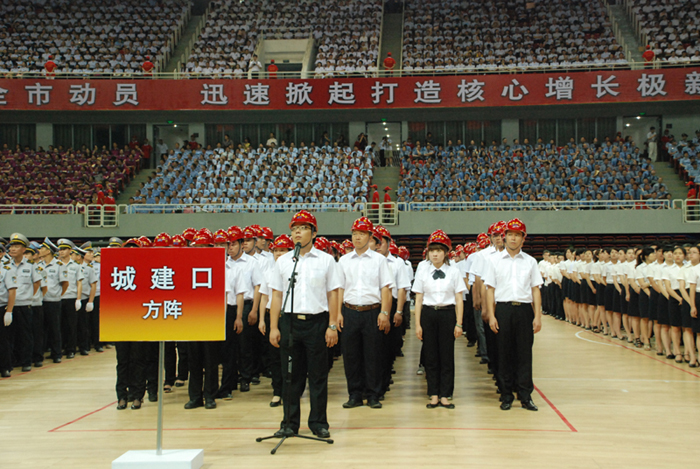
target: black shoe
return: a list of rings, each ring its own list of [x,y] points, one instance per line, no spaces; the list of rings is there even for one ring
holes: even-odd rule
[[[217,405],[214,399],[207,399],[205,405],[204,404],[205,409],[214,409],[218,406]]]
[[[219,395],[219,399],[220,398],[224,400],[232,400],[232,394],[231,392],[227,392]]]
[[[382,404],[378,401],[380,400],[370,399],[367,403],[368,406],[373,409],[378,409],[382,408]]]
[[[345,402],[342,406],[347,409],[352,408],[363,406],[363,401],[350,398],[346,403]]]
[[[185,385],[185,384],[184,380],[176,380],[175,384],[175,387],[181,387]]]
[[[104,351],[104,348],[100,346],[95,348],[96,352],[101,353]]]
[[[140,409],[142,405],[142,401],[139,399],[134,399],[134,400],[132,403],[131,408],[132,410],[136,410]]]
[[[245,382],[241,382],[243,383],[240,383],[240,392],[249,392],[250,390],[250,384]]]
[[[28,372],[32,370],[31,366],[23,366],[21,369],[22,372]]]
[[[271,407],[278,407],[283,404],[282,403],[281,399],[278,401],[271,401],[269,405]]]
[[[489,363],[489,359],[487,358],[481,358],[480,362],[478,363],[481,364],[487,364]]]
[[[254,375],[251,379],[251,384],[255,385],[259,385],[260,383],[260,381],[259,377],[255,376]]]
[[[69,352],[66,356],[67,359],[73,359],[75,357],[75,353],[73,352]]]
[[[203,402],[200,400],[189,400],[184,406],[185,409],[194,409],[203,406]]]
[[[476,344],[476,342],[469,341],[467,345],[467,347],[474,347]]]
[[[293,435],[295,435],[299,432],[293,430],[289,428],[281,428],[276,432],[275,431],[274,436],[278,438],[287,437],[289,437]]]
[[[328,429],[324,428],[319,428],[315,430],[314,429],[313,434],[316,436],[320,438],[330,438],[330,433]]]
[[[494,375],[494,370],[490,367],[488,367],[487,372],[488,374],[493,375]]]
[[[522,406],[522,408],[524,408],[531,411],[538,411],[538,408],[531,399],[527,399],[529,400],[523,401],[521,402]]]
[[[500,406],[500,409],[506,411],[511,409],[512,405],[512,403],[510,402],[502,402]]]
[[[7,370],[4,370],[0,372],[0,377],[5,378],[9,378],[11,376],[11,372]]]
[[[385,400],[385,395],[383,394],[379,396],[378,400],[381,401]]]
[[[85,356],[89,355],[89,352],[86,350],[80,350],[80,354],[81,356]]]
[[[127,405],[127,401],[125,400],[119,400],[117,407],[117,410],[122,410],[126,409]]]
[[[60,357],[53,359],[53,363],[60,363],[62,362],[62,358]]]
[[[39,361],[34,363],[34,367],[38,368],[43,366],[43,362]]]
[[[158,401],[158,397],[157,393],[148,393],[148,398],[149,402],[156,402]]]
[[[456,406],[452,403],[449,403],[446,405],[441,402],[439,404],[440,407],[443,407],[447,409],[454,409],[455,407]]]
[[[440,404],[438,403],[435,404],[429,403],[427,405],[426,403],[426,408],[431,409],[437,408]]]
[[[477,354],[476,352],[475,357],[481,357],[480,351],[479,353],[477,350]]]

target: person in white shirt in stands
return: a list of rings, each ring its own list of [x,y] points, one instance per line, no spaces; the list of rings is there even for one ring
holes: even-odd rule
[[[450,409],[456,407],[449,401],[454,389],[454,340],[463,334],[463,300],[462,295],[467,289],[462,272],[448,261],[447,255],[452,247],[451,239],[441,230],[436,230],[428,240],[428,254],[431,265],[417,272],[412,290],[416,295],[415,311],[416,317],[416,335],[423,343],[424,353],[423,362],[426,372],[428,391],[431,401],[425,406],[430,409],[440,406]]]
[[[388,334],[390,330],[390,322],[389,313],[391,309],[394,283],[387,259],[375,251],[377,242],[381,242],[381,235],[375,232],[372,222],[366,217],[361,217],[352,224],[352,240],[355,250],[341,258],[338,263],[341,286],[339,297],[342,312],[339,318],[339,324],[343,332],[342,348],[349,399],[342,407],[349,408],[363,406],[363,394],[367,393],[367,404],[370,408],[379,409],[382,405],[379,399],[383,393],[382,386],[382,350],[383,334]]]
[[[283,255],[277,261],[269,277],[269,287],[272,292],[272,300],[270,308],[270,343],[276,347],[281,347],[282,363],[288,363],[291,359],[292,367],[291,382],[287,390],[286,379],[283,385],[283,399],[287,399],[284,418],[280,429],[275,435],[280,437],[298,433],[300,423],[300,399],[306,386],[307,374],[309,383],[310,411],[308,421],[309,428],[319,438],[330,438],[329,426],[327,418],[328,368],[328,353],[326,349],[334,346],[338,340],[338,290],[342,283],[333,257],[314,248],[313,244],[318,228],[316,218],[309,212],[302,210],[294,215],[290,223],[291,236],[295,245],[301,245],[296,262],[293,251]],[[296,275],[295,296],[283,304],[284,298],[296,263]]]
[[[523,408],[534,411],[538,410],[531,397],[534,387],[532,379],[532,348],[535,334],[541,330],[541,297],[539,288],[543,283],[535,259],[521,251],[527,233],[525,225],[518,218],[508,221],[505,232],[505,241],[506,249],[495,257],[493,262],[487,263],[483,278],[487,288],[486,304],[489,309],[489,326],[497,336],[499,355],[499,379],[501,386],[501,410],[509,410],[514,399],[513,390],[517,392]]]

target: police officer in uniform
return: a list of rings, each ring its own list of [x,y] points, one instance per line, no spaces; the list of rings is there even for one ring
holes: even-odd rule
[[[10,345],[9,329],[13,321],[15,300],[17,291],[17,283],[16,270],[8,258],[3,257],[0,261],[0,316],[2,316],[3,322],[0,326],[0,377],[7,378],[11,376],[12,364],[12,355]]]
[[[46,289],[45,280],[46,282],[45,264],[39,255],[40,244],[32,240],[29,246],[25,252],[25,256],[33,265],[35,271],[41,279],[40,288],[37,288],[32,298],[31,310],[32,308],[32,333],[33,337],[32,360],[34,367],[42,367],[43,365],[45,346],[44,321],[43,296]]]
[[[44,324],[44,335],[46,339],[45,345],[50,349],[51,357],[54,363],[60,363],[62,359],[61,314],[61,299],[62,287],[59,261],[53,256],[58,252],[58,248],[49,238],[45,238],[39,249],[39,254],[44,264],[43,268],[44,278],[42,287],[45,291],[43,298]]]
[[[94,300],[97,292],[97,288],[99,277],[92,264],[93,256],[93,247],[89,241],[76,250],[82,256],[81,271],[79,275],[79,281],[77,289],[77,298],[76,302],[78,317],[78,344],[81,355],[88,355],[91,344],[90,321],[89,315],[94,309]]]
[[[90,311],[86,305],[86,310],[88,313],[90,337],[90,342],[97,352],[103,352],[103,346],[99,339],[99,321],[101,282],[101,248],[95,248],[92,255],[93,257],[91,264],[97,279],[92,311]]]
[[[531,397],[534,387],[532,379],[532,348],[535,334],[541,330],[541,297],[539,288],[543,283],[536,260],[521,250],[526,236],[526,227],[517,217],[507,223],[505,231],[505,250],[494,256],[493,262],[487,263],[483,278],[487,289],[487,302],[490,328],[496,335],[500,362],[498,371],[501,388],[501,410],[510,410],[514,399],[513,390],[517,391],[522,407],[532,411],[538,410]]]
[[[63,238],[58,240],[59,256],[59,263],[63,292],[61,298],[61,305],[62,313],[61,317],[62,331],[62,339],[65,351],[66,358],[70,359],[74,358],[77,345],[77,315],[75,304],[77,297],[77,284],[80,267],[78,263],[74,261],[72,251],[75,245],[69,240]]]

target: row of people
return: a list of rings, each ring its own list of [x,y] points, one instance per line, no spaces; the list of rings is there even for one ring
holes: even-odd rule
[[[700,10],[694,2],[686,0],[681,0],[677,2],[662,2],[655,0],[634,0],[631,4],[631,12],[639,29],[644,35],[656,59],[665,62],[684,62],[700,60],[700,36],[694,25],[697,20]]]
[[[691,367],[698,367],[698,347],[700,343],[700,320],[697,313],[696,295],[700,290],[700,247],[696,242],[682,245],[661,245],[654,244],[623,249],[607,248],[596,249],[571,247],[564,253],[545,252],[539,267],[545,278],[545,309],[549,314],[590,330],[650,351],[654,348],[657,354],[680,363],[686,362]]]

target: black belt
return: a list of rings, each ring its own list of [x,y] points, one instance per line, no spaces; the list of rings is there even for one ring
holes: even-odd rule
[[[437,311],[453,310],[455,309],[455,305],[434,306],[432,306],[434,305],[422,305],[426,308],[428,308]]]
[[[516,307],[520,307],[529,306],[532,304],[530,303],[516,302],[512,301],[514,302],[506,301],[508,302],[497,302],[497,305],[508,305]]]
[[[254,300],[244,300],[244,305],[252,305],[254,301]]]
[[[369,311],[377,309],[381,307],[381,303],[377,303],[370,305],[352,305],[344,301],[343,305],[349,309],[350,309],[361,312]]]
[[[321,312],[323,313],[311,314],[299,314],[295,313],[291,314],[289,313],[285,313],[285,316],[289,316],[293,319],[303,321],[317,321],[321,320],[328,321],[328,312]]]

